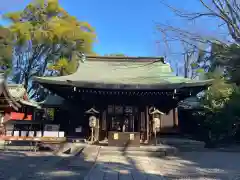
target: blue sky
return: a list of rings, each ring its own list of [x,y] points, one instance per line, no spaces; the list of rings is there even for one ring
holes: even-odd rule
[[[181,22],[165,7],[160,2],[160,0],[104,0],[59,0],[60,4],[72,15],[77,17],[81,21],[87,21],[95,28],[98,38],[98,42],[94,45],[95,52],[101,55],[112,53],[122,53],[131,56],[158,56],[163,55],[164,49],[163,42],[157,49],[157,41],[161,40],[159,34],[156,32],[154,22],[169,23],[182,27],[186,27],[186,22]],[[197,1],[199,0],[166,0],[172,5],[181,9],[182,8],[193,11],[200,11],[204,10],[201,5]],[[0,10],[5,13],[6,12],[22,9],[31,0],[7,0],[2,2],[1,1]],[[197,24],[194,28],[200,31],[210,31],[215,32],[216,23],[213,21],[208,21],[203,19],[197,23]],[[181,47],[173,46],[174,51],[178,51]],[[171,57],[174,58],[181,58],[179,57]]]

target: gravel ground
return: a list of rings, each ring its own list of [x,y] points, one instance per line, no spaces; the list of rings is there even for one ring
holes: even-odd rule
[[[18,152],[0,152],[0,180],[41,180],[45,179],[58,180],[64,179],[69,180],[81,179],[90,180],[134,180],[147,180],[161,180],[166,179],[173,180],[177,179],[202,180],[237,180],[237,176],[240,180],[240,153],[218,152],[190,152],[182,153],[175,157],[160,158],[152,157],[138,157],[122,155],[99,155],[96,163],[91,170],[93,163],[93,159],[89,155],[85,157],[81,155],[74,157],[66,157],[54,156],[50,153]]]

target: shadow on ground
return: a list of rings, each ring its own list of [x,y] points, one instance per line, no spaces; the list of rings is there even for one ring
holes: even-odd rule
[[[232,179],[232,180],[240,178],[240,168],[239,164],[240,160],[240,153],[220,152],[216,152],[206,151],[204,152],[184,152],[180,153],[176,156],[171,156],[158,158],[154,158],[154,154],[152,157],[149,157],[150,164],[152,167],[151,172],[154,172],[154,176],[158,176],[161,175],[162,179],[193,179],[191,180],[198,179]],[[126,152],[127,146],[122,152],[122,154],[133,167],[139,167],[137,160],[135,160],[139,158],[127,156]],[[149,174],[145,172],[145,175]]]
[[[93,162],[88,162],[83,159],[85,158],[80,156],[64,157],[56,156],[51,153],[37,152],[5,152],[1,151],[0,154],[0,179],[9,180],[7,179],[24,180],[33,179],[37,180],[46,179],[58,179],[56,180],[67,179],[71,180],[78,179],[83,179],[86,175],[93,164]]]
[[[8,180],[12,179],[21,180],[27,180],[31,179],[38,180],[48,179],[55,180],[73,180],[78,179],[93,180],[100,180],[104,179],[113,180],[140,180],[175,179],[233,179],[237,177],[237,173],[240,173],[240,168],[239,164],[240,160],[240,154],[236,153],[216,152],[192,152],[180,153],[178,156],[161,158],[151,157],[142,157],[128,156],[126,152],[127,146],[120,152],[122,153],[121,158],[124,159],[124,162],[116,160],[120,157],[109,156],[100,154],[97,163],[94,164],[94,160],[91,156],[97,155],[87,149],[84,153],[69,157],[62,157],[54,155],[50,153],[36,152],[0,152],[0,179]]]
[[[238,177],[240,180],[240,168],[239,164],[240,160],[240,153],[224,152],[215,152],[211,151],[199,152],[194,152],[182,152],[175,156],[170,156],[162,158],[158,158],[157,160],[152,160],[158,164],[163,176],[167,179],[192,179],[190,180],[198,179],[202,179],[209,180],[207,179],[236,180]]]

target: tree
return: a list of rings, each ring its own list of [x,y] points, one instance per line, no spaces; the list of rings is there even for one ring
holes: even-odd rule
[[[217,53],[213,53],[217,55],[215,55],[215,66],[221,66],[224,71],[225,74],[230,82],[234,83],[239,86],[240,84],[240,46],[237,44],[235,43],[228,46],[229,47],[220,46]]]
[[[173,43],[178,41],[182,43],[187,44],[188,48],[188,53],[201,53],[201,59],[205,69],[212,68],[211,72],[216,66],[221,66],[225,74],[235,83],[240,84],[239,69],[239,61],[240,31],[239,27],[240,23],[240,3],[236,0],[213,0],[209,1],[205,0],[197,0],[202,7],[205,8],[205,11],[199,12],[188,12],[185,10],[181,10],[168,4],[166,0],[161,0],[162,4],[167,7],[170,11],[174,12],[176,16],[180,17],[180,19],[186,20],[192,22],[196,22],[196,20],[203,18],[209,18],[213,19],[219,23],[219,27],[225,27],[228,34],[231,39],[230,41],[223,40],[218,37],[207,37],[199,33],[194,32],[188,29],[188,30],[167,24],[157,24],[157,29],[160,33],[165,43]],[[182,51],[185,52],[184,48]]]
[[[63,58],[59,59],[55,64],[50,64],[48,67],[48,69],[54,72],[55,70],[57,73],[57,75],[62,76],[71,74],[75,72],[78,66],[78,61],[76,59],[72,59],[70,62],[69,60],[65,58]]]
[[[213,72],[215,73],[210,73],[208,74],[209,78],[213,78],[214,79],[213,83],[205,93],[205,95],[202,99],[204,106],[210,111],[214,113],[214,112],[218,112],[222,110],[222,109],[229,100],[234,90],[234,88],[232,84],[227,83],[225,79],[222,76],[220,72]]]
[[[12,64],[12,46],[10,38],[11,36],[11,32],[6,28],[0,26],[0,62],[1,70],[6,71],[4,72],[11,70]]]
[[[235,86],[234,84],[230,84],[222,77],[220,73],[218,74],[213,74],[210,76],[214,76],[215,79],[212,86],[206,91],[201,103],[205,106],[205,118],[203,119],[205,126],[209,133],[208,134],[209,138],[207,142],[212,145],[212,144],[220,141],[224,141],[229,143],[239,129],[240,121],[240,107],[239,102],[240,98],[239,87]]]
[[[240,74],[239,76],[240,68],[240,47],[236,44],[232,44],[226,47],[226,46],[220,44],[216,44],[214,42],[211,46],[211,52],[207,53],[203,51],[202,50],[201,54],[198,59],[197,66],[202,68],[206,72],[213,72],[217,69],[221,71],[224,76],[232,83],[235,83],[236,85],[240,85]]]
[[[14,69],[15,71],[13,80],[17,83],[24,83],[25,88],[27,88],[29,93],[36,87],[29,83],[33,76],[41,76],[48,73],[47,67],[49,63],[54,64],[64,58],[70,61],[83,53],[90,54],[92,51],[92,45],[94,42],[96,36],[92,27],[88,23],[79,21],[74,17],[68,14],[59,4],[57,0],[36,0],[31,3],[22,11],[6,14],[4,17],[11,20],[12,24],[9,28],[13,35],[12,43],[14,41]]]
[[[201,6],[202,5],[205,9],[206,10],[203,12],[187,12],[183,10],[181,10],[166,3],[166,0],[161,0],[162,4],[167,7],[179,17],[189,21],[194,21],[198,19],[206,17],[215,19],[216,20],[220,22],[220,26],[224,26],[227,28],[228,32],[232,39],[235,43],[240,43],[240,31],[239,27],[240,23],[240,7],[239,2],[236,1],[238,0],[211,0],[210,2],[205,0],[197,0]],[[186,41],[190,40],[205,43],[219,42],[224,43],[220,40],[215,38],[207,37],[209,38],[203,37],[202,38],[201,34],[198,34],[179,28],[170,25],[158,24],[157,28],[162,31],[166,33],[171,31],[179,35],[176,38],[181,38],[181,39]]]
[[[200,66],[201,57],[202,53],[199,49],[198,51],[196,50],[193,51],[191,46],[190,46],[182,41],[183,53],[181,54],[183,57],[183,61],[180,63],[181,62],[177,62],[177,65],[181,64],[182,62],[183,66],[182,68],[183,70],[183,74],[185,78],[189,78],[194,79],[197,77],[198,77],[204,73],[204,69]],[[176,67],[178,68],[180,67]]]
[[[192,52],[197,53],[200,51],[206,53],[210,54],[216,51],[211,51],[211,47],[219,45],[226,50],[230,47],[231,44],[239,45],[240,41],[240,31],[239,27],[240,23],[240,6],[238,0],[213,0],[209,1],[205,0],[197,0],[202,7],[206,10],[202,12],[190,12],[186,10],[181,10],[168,4],[166,0],[161,0],[162,4],[165,6],[178,17],[186,22],[185,20],[190,21],[193,25],[198,19],[205,18],[209,18],[213,19],[219,23],[219,27],[226,27],[226,30],[231,39],[230,41],[225,40],[221,39],[217,36],[205,36],[199,32],[197,33],[190,29],[186,29],[171,25],[167,24],[157,23],[157,29],[161,36],[165,44],[174,43],[184,43],[188,45],[188,52]],[[222,56],[222,52],[218,51],[217,53],[220,52],[220,56]],[[172,47],[169,44],[168,47]]]
[[[184,10],[180,10],[166,3],[166,1],[162,0],[161,2],[179,17],[186,21],[196,22],[196,20],[203,18],[213,18],[214,20],[219,22],[219,26],[224,27],[228,33],[229,37],[228,40],[221,39],[217,36],[213,37],[207,37],[200,33],[196,33],[188,29],[181,28],[167,24],[157,24],[157,28],[163,39],[166,43],[177,42],[188,44],[188,50],[191,52],[196,52],[199,54],[198,59],[194,65],[195,67],[204,69],[206,78],[213,78],[214,80],[213,84],[204,94],[202,98],[202,102],[205,108],[205,118],[203,119],[207,126],[205,127],[211,131],[217,138],[219,140],[221,136],[228,137],[233,137],[235,132],[239,129],[240,117],[240,107],[239,105],[240,95],[239,91],[240,87],[240,68],[240,53],[240,31],[239,27],[240,23],[240,3],[236,0],[213,0],[209,1],[205,0],[197,0],[206,10],[202,12],[187,12]]]

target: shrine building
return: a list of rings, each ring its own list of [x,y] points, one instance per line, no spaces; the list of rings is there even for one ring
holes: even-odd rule
[[[178,130],[178,121],[177,106],[179,102],[189,97],[194,96],[211,85],[212,80],[193,80],[177,76],[173,72],[169,64],[164,62],[164,58],[154,57],[119,57],[97,56],[87,56],[84,60],[80,60],[77,71],[71,75],[54,77],[35,77],[34,81],[41,84],[45,88],[49,90],[54,94],[57,99],[61,98],[61,105],[54,107],[56,108],[54,122],[60,124],[60,129],[65,132],[66,136],[83,138],[88,139],[92,136],[94,141],[98,142],[104,140],[108,140],[108,145],[123,146],[127,144],[137,146],[141,143],[149,143],[154,136],[161,136],[162,133],[172,133]],[[90,133],[93,129],[93,134]]]

